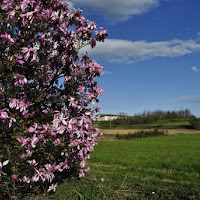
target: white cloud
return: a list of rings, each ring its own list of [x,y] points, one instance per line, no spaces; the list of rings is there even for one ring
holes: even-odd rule
[[[198,43],[194,40],[180,40],[162,41],[158,42],[138,41],[134,41],[136,42],[126,40],[112,39],[108,39],[103,43],[97,43],[97,44],[96,48],[92,49],[90,48],[92,47],[87,46],[82,49],[80,53],[83,53],[87,51],[89,55],[90,56],[94,59],[105,59],[111,62],[126,63],[131,63],[140,60],[148,59],[156,57],[175,57],[182,56],[198,51],[200,51],[200,43]]]
[[[171,101],[186,102],[190,102],[193,103],[191,102],[196,103],[200,103],[200,96],[186,96],[172,100]]]
[[[86,6],[92,10],[97,12],[103,15],[109,20],[113,22],[124,21],[128,19],[133,15],[138,15],[142,14],[159,5],[159,0],[110,0],[70,0],[70,2],[71,2],[78,6]]]
[[[113,73],[108,71],[103,71],[102,75],[108,74],[111,75]]]
[[[195,66],[193,66],[192,69],[194,72],[199,72],[200,70]]]
[[[65,0],[65,1],[68,5],[68,7],[69,11],[73,11],[74,9],[74,5],[71,1]]]

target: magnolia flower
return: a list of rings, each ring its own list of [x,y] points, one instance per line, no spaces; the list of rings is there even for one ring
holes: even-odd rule
[[[22,56],[16,56],[14,60],[16,62],[20,64],[26,63],[22,60]]]
[[[99,179],[102,181],[100,182],[104,182],[104,178]]]
[[[5,39],[14,44],[15,42],[13,38],[11,38],[11,35],[6,33],[5,34],[1,34],[1,37]]]
[[[11,127],[13,122],[16,122],[16,119],[11,117],[9,119],[9,125],[8,123],[9,129]]]
[[[70,100],[69,105],[72,107],[76,107],[78,102],[74,100],[76,99],[72,97],[70,97]]]
[[[38,173],[36,173],[32,178],[31,180],[34,182],[38,182],[40,177]]]
[[[78,90],[82,95],[84,93],[85,87],[86,86],[80,86],[79,85]]]
[[[9,117],[6,111],[5,110],[5,109],[1,110],[0,111],[0,119],[5,119],[9,118]]]
[[[6,10],[13,9],[14,2],[12,1],[14,0],[3,0],[2,5],[2,10]]]
[[[30,58],[29,57],[33,56],[32,57],[31,62],[35,61],[37,57],[37,53],[36,49],[29,47],[23,47],[21,51],[26,55],[24,57],[26,61]]]
[[[83,177],[85,175],[83,170],[81,169],[79,172],[79,178]]]
[[[38,141],[39,141],[38,137],[36,137],[35,133],[31,141],[31,143],[32,148],[35,148]]]
[[[45,173],[45,176],[46,180],[47,180],[51,183],[55,177],[56,176],[52,173],[54,172],[49,172]]]
[[[20,144],[24,144],[24,143],[26,140],[25,139],[21,137],[22,138],[17,138],[17,140]]]
[[[57,183],[56,184],[52,184],[51,187],[50,185],[47,191],[48,192],[52,191],[55,192],[56,191]]]
[[[7,161],[2,162],[4,163],[0,162],[0,176],[3,175],[8,175],[2,171],[3,170],[1,169],[9,163],[9,160],[5,160]]]
[[[15,108],[21,112],[25,111],[31,104],[32,106],[32,103],[28,102],[29,103],[25,103],[23,100],[19,99],[15,99],[11,98],[8,100],[10,100],[9,105],[10,108]]]
[[[99,31],[97,31],[95,32],[95,36],[97,41],[103,41],[103,43],[105,39],[108,35],[108,31],[103,29]]]
[[[3,88],[0,86],[0,94],[4,92]]]
[[[57,145],[61,144],[61,142],[59,138],[58,138],[52,143],[56,146],[59,146]]]
[[[26,183],[30,183],[30,179],[26,176],[23,177],[23,182]]]
[[[33,160],[26,161],[33,167],[36,166],[38,164],[34,158]]]
[[[27,80],[25,76],[20,74],[15,74],[14,77],[16,80],[14,84],[16,85],[20,84],[23,85],[27,83]]]
[[[33,8],[36,3],[36,1],[34,0],[24,0],[21,2],[21,6],[20,4],[22,12],[25,12],[25,10],[28,6],[30,4]]]
[[[8,115],[6,111],[8,110],[6,109],[2,109],[4,110],[0,110],[0,119],[4,122],[8,123],[8,126],[11,127],[13,122],[16,122],[16,119],[9,116]]]
[[[13,176],[12,174],[12,179],[15,180],[17,180],[18,176],[19,175],[14,174]]]

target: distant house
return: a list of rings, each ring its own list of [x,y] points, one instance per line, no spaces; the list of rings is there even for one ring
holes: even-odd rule
[[[117,115],[107,114],[101,114],[97,117],[99,117],[98,121],[111,121],[116,119],[120,116]]]

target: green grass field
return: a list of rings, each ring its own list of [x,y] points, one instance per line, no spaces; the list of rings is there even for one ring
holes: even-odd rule
[[[94,200],[107,199],[119,200],[123,199],[132,200],[154,199],[173,200],[200,199],[200,134],[191,134],[189,135],[180,134],[175,135],[147,138],[123,141],[100,141],[98,146],[96,146],[94,151],[88,164],[90,165],[91,171],[87,173],[85,177],[80,180],[74,180],[59,186],[55,194],[50,196],[49,199],[67,199],[71,200],[82,199]]]

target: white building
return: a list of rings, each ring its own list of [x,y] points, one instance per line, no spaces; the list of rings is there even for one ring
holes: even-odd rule
[[[120,116],[117,115],[107,114],[101,114],[97,117],[99,117],[98,121],[111,121],[116,119]]]

